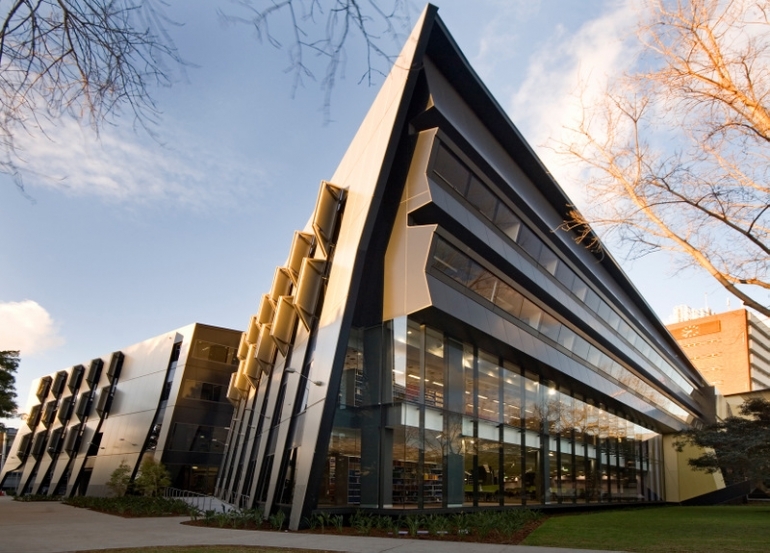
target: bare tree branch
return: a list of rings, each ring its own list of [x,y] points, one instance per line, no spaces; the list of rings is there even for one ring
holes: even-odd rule
[[[0,170],[13,175],[19,188],[23,191],[23,182],[17,167],[18,157],[13,137],[22,132],[45,131],[62,116],[72,116],[87,123],[98,133],[104,124],[124,109],[133,115],[135,123],[150,131],[159,114],[151,93],[154,86],[170,86],[173,69],[184,64],[165,28],[170,22],[163,13],[163,0],[16,0],[11,4],[0,27],[0,148],[3,152],[0,162]]]
[[[584,164],[589,210],[584,216],[575,210],[564,227],[577,230],[581,240],[593,248],[602,247],[587,225],[613,232],[638,256],[658,249],[678,253],[684,264],[700,267],[713,276],[726,290],[757,311],[770,316],[767,298],[770,282],[770,112],[770,30],[767,1],[739,0],[658,0],[652,3],[649,19],[640,25],[640,36],[648,54],[643,71],[616,79],[602,99],[584,108],[583,119],[571,130],[572,138],[559,144],[559,151]]]
[[[265,40],[273,47],[286,49],[289,56],[289,71],[294,74],[293,92],[305,85],[307,79],[319,82],[324,95],[323,108],[325,121],[330,121],[332,92],[338,79],[344,76],[349,49],[363,50],[366,63],[359,80],[372,84],[377,75],[385,76],[394,59],[400,38],[408,32],[410,27],[408,3],[404,0],[279,0],[268,1],[232,0],[244,15],[219,10],[220,17],[224,22],[237,25],[244,24],[252,27],[258,40]],[[285,46],[277,37],[281,32],[273,33],[273,25],[289,24],[291,30],[286,33],[293,40]],[[386,39],[393,40],[393,53],[383,44]],[[320,63],[308,58],[310,54],[320,59]]]

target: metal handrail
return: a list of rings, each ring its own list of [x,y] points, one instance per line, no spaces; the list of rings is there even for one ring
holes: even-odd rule
[[[218,510],[218,506],[227,511],[238,508],[234,503],[221,499],[215,497],[209,494],[205,494],[189,490],[184,490],[171,487],[164,488],[164,497],[183,500],[203,513],[210,510]]]

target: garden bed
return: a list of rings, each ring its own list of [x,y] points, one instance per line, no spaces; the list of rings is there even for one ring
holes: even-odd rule
[[[306,523],[307,528],[300,532],[338,535],[420,539],[507,544],[514,545],[518,544],[545,521],[546,517],[535,511],[525,510],[512,510],[499,512],[487,511],[446,515],[410,515],[394,517],[357,512],[346,519],[340,515],[333,515],[326,513],[315,513]],[[183,523],[189,525],[249,530],[280,531],[285,527],[285,516],[279,513],[264,521],[261,510],[253,509],[226,513],[209,511]]]

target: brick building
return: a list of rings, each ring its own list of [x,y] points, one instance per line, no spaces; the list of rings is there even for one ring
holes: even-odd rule
[[[737,310],[684,321],[668,325],[669,330],[701,374],[723,394],[727,395],[770,388],[770,328],[755,315],[742,308]]]

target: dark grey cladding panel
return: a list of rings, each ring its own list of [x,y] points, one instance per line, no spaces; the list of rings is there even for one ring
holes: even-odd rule
[[[498,315],[457,290],[428,274],[427,278],[434,308],[473,328],[478,333],[489,336],[548,367],[550,371],[549,377],[559,382],[559,375],[564,375],[571,381],[579,382],[596,392],[600,399],[620,403],[635,412],[646,416],[657,423],[656,426],[669,430],[678,430],[683,427],[682,423],[624,388],[607,379],[508,320]],[[461,339],[467,339],[463,336],[457,337]]]
[[[440,112],[434,123],[455,140],[463,142],[478,153],[474,160],[499,176],[496,180],[500,188],[520,199],[514,200],[555,247],[569,257],[615,304],[648,333],[649,337],[671,355],[680,359],[677,364],[683,372],[691,374],[695,382],[705,383],[700,375],[695,372],[655,314],[609,253],[598,256],[572,241],[573,235],[565,232],[553,233],[568,215],[571,203],[487,91],[469,65],[460,63],[447,64],[447,60],[453,57],[451,53],[437,50],[434,42],[429,58],[438,65],[438,70],[430,63],[425,64],[429,83],[435,103],[433,110]],[[436,39],[452,50],[455,46],[449,36]],[[503,189],[499,182],[507,184]]]
[[[538,285],[544,293],[552,297],[555,303],[562,306],[570,312],[575,313],[595,330],[602,333],[606,332],[604,326],[582,305],[545,275],[531,260],[501,238],[497,233],[482,222],[477,214],[471,212],[469,208],[464,206],[438,185],[430,180],[430,190],[433,201],[445,212],[459,222],[479,240],[507,261],[527,278]]]

